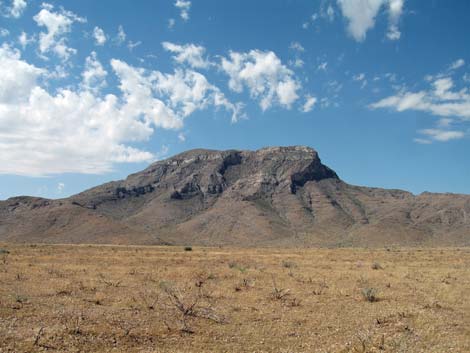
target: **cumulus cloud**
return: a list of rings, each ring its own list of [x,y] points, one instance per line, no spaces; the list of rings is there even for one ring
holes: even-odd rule
[[[67,60],[72,55],[76,53],[76,49],[68,47],[65,35],[70,32],[74,22],[83,23],[87,21],[83,18],[79,17],[72,12],[61,9],[57,12],[54,11],[54,6],[43,2],[41,11],[33,17],[39,27],[46,27],[46,32],[41,32],[39,35],[39,49],[41,54],[45,54],[51,51],[64,60]]]
[[[427,112],[442,117],[457,117],[466,120],[470,120],[470,94],[466,88],[458,91],[453,90],[454,83],[451,77],[445,77],[433,81],[430,89],[416,92],[411,92],[404,90],[400,91],[396,94],[385,98],[370,105],[371,109],[386,108],[390,108],[400,112],[408,110],[414,110]]]
[[[356,41],[361,42],[366,38],[366,33],[375,26],[376,17],[383,6],[388,6],[389,22],[387,37],[391,40],[396,40],[400,38],[401,34],[398,27],[399,20],[403,11],[404,0],[338,0],[338,4],[344,17],[347,19],[348,25],[348,32]]]
[[[402,88],[393,95],[382,99],[368,106],[372,109],[388,108],[400,112],[411,110],[412,111],[421,111],[439,117],[436,128],[419,130],[419,133],[424,136],[414,140],[419,143],[430,143],[433,141],[438,141],[443,142],[463,138],[466,133],[451,128],[453,124],[457,121],[464,124],[470,121],[470,91],[466,88],[457,89],[452,77],[439,75],[435,77],[433,76],[428,88],[413,92]]]
[[[306,51],[305,50],[303,46],[298,42],[292,42],[289,47],[291,49],[295,51],[302,52]]]
[[[154,87],[157,92],[162,96],[168,97],[166,103],[180,116],[184,118],[190,115],[196,110],[201,110],[205,109],[209,106],[220,107],[224,108],[232,113],[232,122],[236,122],[240,117],[242,106],[231,103],[217,87],[209,83],[203,75],[195,71],[189,70],[176,69],[173,74],[164,74],[159,72],[155,72],[155,82]]]
[[[465,65],[465,61],[463,59],[459,59],[455,61],[449,66],[449,70],[454,70],[458,69],[463,66]]]
[[[107,73],[94,52],[87,58],[82,76],[82,83],[76,87],[57,88],[52,94],[41,83],[49,78],[51,73],[28,63],[22,58],[19,51],[4,44],[0,49],[0,150],[0,174],[10,174],[36,176],[63,173],[103,173],[111,171],[115,163],[152,161],[158,154],[134,147],[133,143],[148,140],[157,128],[168,129],[182,128],[184,119],[196,110],[213,106],[230,110],[234,119],[235,110],[241,108],[227,101],[225,96],[202,75],[190,70],[178,70],[170,75],[131,66],[123,61],[114,59],[109,63],[118,82],[118,94],[102,94],[99,89],[104,86]]]
[[[341,9],[343,16],[347,18],[348,22],[348,31],[353,38],[357,41],[363,41],[366,36],[366,32],[375,25],[375,18],[380,8],[383,4],[384,0],[338,0],[338,3]]]
[[[196,68],[206,68],[210,65],[209,61],[205,57],[205,49],[204,47],[193,44],[178,45],[170,42],[163,42],[162,45],[165,50],[175,54],[173,58],[177,63],[182,64],[187,64],[191,67]]]
[[[88,90],[97,93],[101,89],[105,87],[107,83],[106,82],[107,71],[103,67],[101,63],[97,58],[96,52],[92,52],[89,57],[86,58],[85,67],[82,73],[82,80],[81,87],[86,90]]]
[[[403,11],[404,0],[389,0],[389,25],[387,35],[388,39],[392,40],[396,40],[400,39],[401,35],[398,25],[398,23]]]
[[[26,0],[11,0],[11,6],[7,7],[4,16],[9,17],[16,18],[20,18],[27,6],[27,4]],[[1,1],[0,4],[1,6]]]
[[[45,72],[43,70],[20,60],[20,51],[10,48],[8,45],[4,44],[0,49],[0,77],[2,78],[0,81],[0,103],[12,105],[16,104],[23,97],[27,97],[34,86],[37,80]]]
[[[181,0],[176,0],[175,5],[180,11],[180,15],[183,20],[186,21],[189,19],[189,12],[191,5],[191,1]]]
[[[302,108],[302,112],[307,113],[311,111],[316,103],[317,102],[317,98],[310,95],[307,95],[305,98],[306,100]]]
[[[10,35],[10,34],[9,30],[8,30],[4,28],[0,28],[0,37],[6,37]]]
[[[229,77],[229,88],[233,91],[241,93],[245,87],[248,89],[251,97],[259,100],[260,106],[264,112],[274,104],[289,108],[299,97],[297,92],[301,87],[299,82],[295,79],[293,71],[286,67],[276,55],[273,51],[268,51],[252,50],[248,53],[230,52],[229,58],[222,57],[220,67]]]
[[[23,49],[27,46],[32,43],[36,40],[34,36],[29,37],[26,32],[23,31],[18,37],[18,41],[21,46]]]
[[[289,61],[289,65],[299,68],[303,67],[305,63],[300,57],[300,56],[305,50],[305,48],[298,42],[291,42],[291,43],[289,47],[295,54],[295,59]]]
[[[105,32],[101,28],[97,27],[95,27],[93,31],[93,36],[95,40],[95,44],[99,46],[103,46],[106,43],[107,39]]]

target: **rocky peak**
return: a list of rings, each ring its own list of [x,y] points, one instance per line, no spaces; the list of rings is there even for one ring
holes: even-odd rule
[[[313,245],[410,244],[433,242],[441,236],[440,244],[468,244],[470,204],[470,196],[443,194],[424,194],[417,196],[401,191],[352,186],[339,180],[335,172],[323,164],[315,150],[306,146],[265,147],[256,151],[240,150],[217,151],[200,149],[188,151],[155,163],[123,180],[110,182],[65,199],[57,200],[23,197],[13,198],[0,203],[0,240],[10,239],[57,242],[121,242],[158,244],[245,245],[263,244],[292,245]]]

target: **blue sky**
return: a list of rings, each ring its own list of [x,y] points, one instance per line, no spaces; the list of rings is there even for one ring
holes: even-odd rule
[[[66,1],[0,0],[0,199],[18,195],[33,195],[55,198],[65,197],[101,183],[122,178],[145,167],[152,162],[192,148],[229,149],[255,149],[272,145],[308,145],[318,150],[324,163],[333,168],[343,180],[352,184],[403,189],[416,193],[424,191],[470,193],[470,61],[468,40],[470,32],[470,1],[371,0],[275,1],[184,0],[170,1]]]

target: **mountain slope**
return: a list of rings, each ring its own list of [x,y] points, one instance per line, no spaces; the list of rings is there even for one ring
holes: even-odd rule
[[[322,164],[316,151],[306,146],[264,148],[257,151],[236,151],[192,150],[153,164],[141,172],[130,175],[127,179],[101,185],[66,199],[54,200],[26,197],[18,197],[0,202],[0,241],[75,243],[176,244],[262,246],[328,246],[441,245],[470,245],[470,196],[463,195],[426,193],[416,196],[404,191],[353,186],[341,181],[334,171]]]

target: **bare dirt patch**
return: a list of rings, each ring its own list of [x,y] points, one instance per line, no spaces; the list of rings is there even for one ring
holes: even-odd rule
[[[0,255],[0,352],[29,352],[44,351],[69,352],[248,352],[470,352],[470,249],[320,249],[298,250],[211,248],[193,247],[191,252],[180,247],[65,246],[2,244]]]

